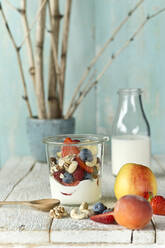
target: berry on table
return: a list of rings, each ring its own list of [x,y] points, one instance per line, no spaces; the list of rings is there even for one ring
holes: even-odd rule
[[[102,214],[105,209],[107,209],[107,208],[103,203],[99,202],[98,202],[93,206],[93,210],[95,214]]]
[[[165,198],[163,196],[157,195],[153,197],[150,202],[153,210],[153,213],[157,215],[165,215]]]
[[[89,149],[85,148],[81,150],[79,156],[82,161],[86,161],[91,162],[93,160],[93,156],[91,151]]]
[[[107,212],[109,213],[105,213],[91,216],[90,219],[96,222],[98,222],[106,224],[110,224],[115,223],[115,220],[112,214],[112,212]]]

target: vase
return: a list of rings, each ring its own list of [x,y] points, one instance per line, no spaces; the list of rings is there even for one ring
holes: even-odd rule
[[[41,120],[37,118],[27,118],[26,125],[27,132],[27,136],[29,143],[30,150],[32,157],[34,157],[37,161],[42,162],[46,162],[45,147],[43,143],[43,138],[51,136],[55,136],[61,134],[74,134],[75,132],[75,120],[72,116],[72,118],[66,119],[43,119]]]

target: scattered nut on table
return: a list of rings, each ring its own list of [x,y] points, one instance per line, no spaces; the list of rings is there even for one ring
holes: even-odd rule
[[[82,202],[79,208],[80,211],[86,209],[88,209],[88,203],[86,202]]]
[[[85,219],[90,217],[93,213],[93,211],[89,209],[88,208],[88,203],[86,202],[82,202],[79,208],[80,209],[76,208],[72,209],[70,213],[71,218],[76,219],[80,219],[78,220],[82,219]]]
[[[71,218],[79,220],[88,218],[89,217],[87,213],[85,212],[78,211],[80,210],[77,208],[73,208],[70,213]]]
[[[54,208],[50,210],[49,215],[51,218],[55,218],[58,219],[68,216],[68,214],[64,207],[62,206],[58,206],[54,207]]]

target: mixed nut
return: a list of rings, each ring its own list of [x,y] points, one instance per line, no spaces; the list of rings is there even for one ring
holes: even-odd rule
[[[64,207],[62,206],[58,206],[54,207],[54,208],[50,210],[49,215],[51,218],[60,219],[64,217],[68,216],[68,214]]]

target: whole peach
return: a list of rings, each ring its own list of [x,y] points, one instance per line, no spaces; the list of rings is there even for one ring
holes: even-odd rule
[[[121,197],[117,202],[114,209],[114,217],[117,223],[130,229],[141,229],[147,225],[151,219],[152,217],[152,209],[151,205],[147,200],[142,197],[134,195],[128,195]]]
[[[157,191],[157,184],[156,179],[151,169],[143,165],[133,163],[129,163],[122,166],[116,178],[115,183],[114,189],[115,195],[117,199],[125,195],[131,194],[135,195],[144,196],[146,192],[150,192],[154,195],[156,195]]]

